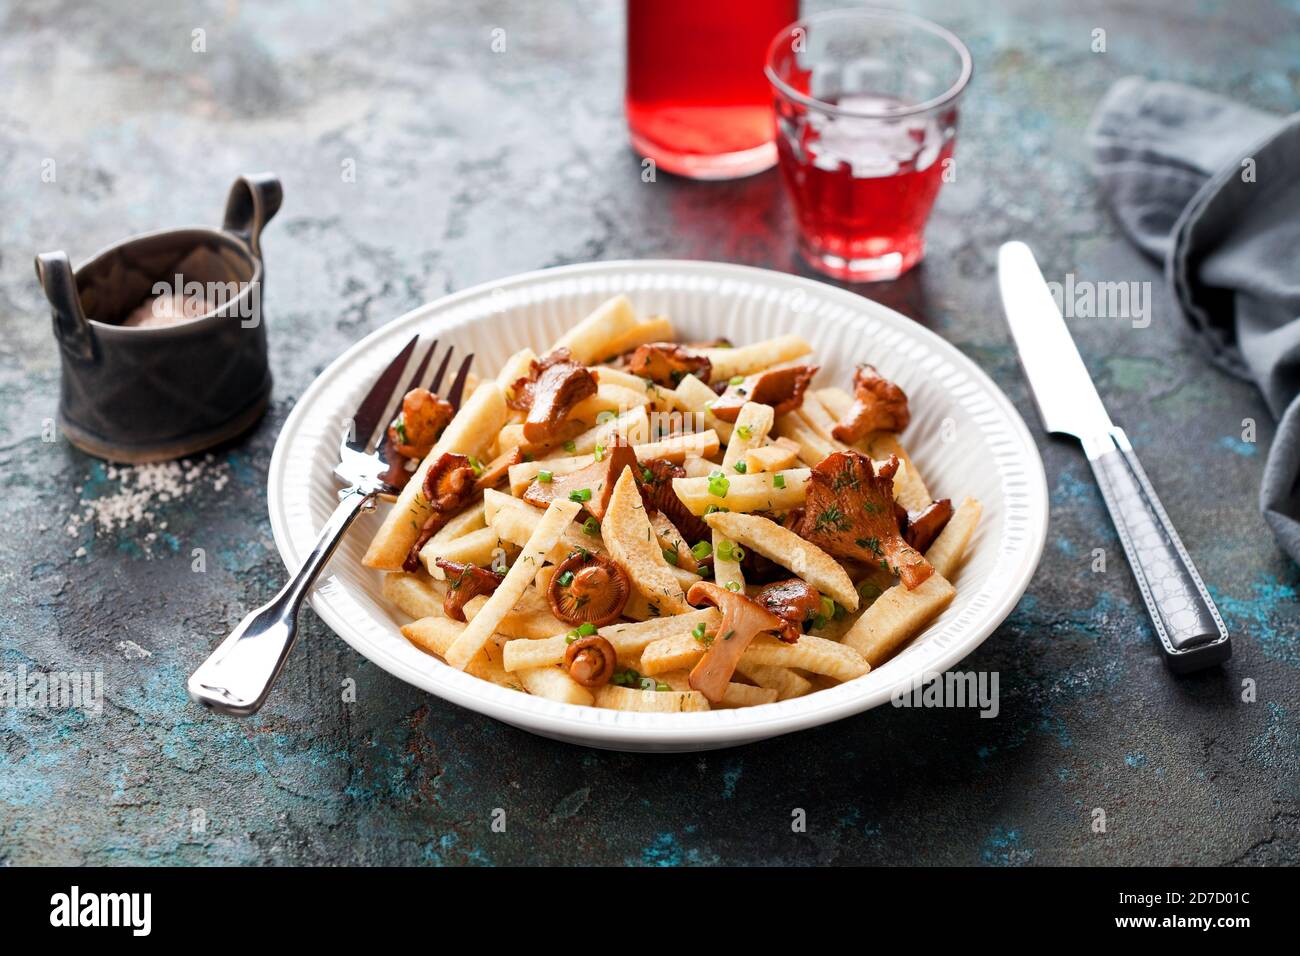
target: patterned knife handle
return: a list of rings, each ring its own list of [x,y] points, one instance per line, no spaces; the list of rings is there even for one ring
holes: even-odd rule
[[[1219,613],[1122,430],[1116,426],[1098,440],[1084,442],[1088,458],[1161,643],[1167,664],[1175,671],[1188,672],[1221,663],[1232,655],[1229,637]]]

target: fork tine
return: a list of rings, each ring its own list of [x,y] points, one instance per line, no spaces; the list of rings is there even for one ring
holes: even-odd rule
[[[446,399],[454,409],[459,410],[463,393],[468,375],[475,355],[471,352],[461,363],[455,379]]]
[[[417,367],[414,373],[408,381],[406,388],[407,392],[420,387],[425,374],[430,362],[438,347],[438,340],[435,339],[432,343]]]
[[[429,387],[430,391],[436,393],[439,391],[442,381],[454,352],[454,346],[450,346],[439,367]]]
[[[404,388],[396,389],[385,406],[377,427],[370,433],[365,447],[367,452],[374,450],[382,460],[387,461],[384,438],[388,424],[396,417],[403,404],[404,396],[413,389],[420,387],[429,363],[437,349],[438,342],[436,339],[425,352],[409,382]]]
[[[369,446],[369,439],[382,421],[382,416],[390,401],[394,390],[399,383],[419,340],[418,334],[408,342],[379,377],[359,406],[353,418],[353,429],[348,445],[356,450],[364,451]]]

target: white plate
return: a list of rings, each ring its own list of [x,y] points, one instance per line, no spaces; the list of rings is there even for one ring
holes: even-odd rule
[[[412,647],[398,632],[405,619],[381,598],[381,575],[359,563],[379,517],[364,516],[341,546],[310,603],[322,619],[356,650],[390,673],[441,698],[539,734],[589,746],[626,750],[689,751],[736,745],[834,721],[889,701],[893,689],[925,674],[949,669],[976,648],[1016,606],[1039,561],[1047,529],[1048,501],[1042,462],[1021,417],[994,383],[954,347],[905,317],[859,295],[799,277],[736,265],[681,261],[622,261],[543,270],[462,291],[416,309],[366,337],[326,368],[295,405],[274,448],[268,479],[269,510],[275,541],[286,566],[297,568],[337,499],[333,468],[341,428],[381,370],[416,331],[476,354],[476,372],[494,376],[507,356],[526,344],[541,349],[613,293],[627,293],[641,315],[667,314],[684,338],[727,337],[740,344],[794,331],[811,341],[822,370],[817,383],[848,386],[855,363],[869,361],[908,392],[913,417],[903,441],[936,496],[977,496],[985,507],[970,559],[958,576],[955,602],[899,655],[862,678],[797,699],[757,707],[688,714],[627,713],[551,702],[471,677]]]

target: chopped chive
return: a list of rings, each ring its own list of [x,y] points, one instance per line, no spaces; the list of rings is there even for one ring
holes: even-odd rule
[[[566,570],[557,578],[557,583],[564,588],[570,585],[574,578],[574,574],[572,571]]]
[[[679,561],[678,556],[675,550],[667,548],[662,548],[661,552],[666,562],[671,565],[677,566]]]
[[[592,497],[591,489],[587,488],[582,488],[571,491],[568,496],[570,501],[581,503],[590,501]]]

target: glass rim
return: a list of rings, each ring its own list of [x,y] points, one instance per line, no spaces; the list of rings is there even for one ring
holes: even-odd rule
[[[835,116],[869,119],[884,119],[904,117],[928,112],[954,101],[963,93],[973,74],[973,62],[969,49],[953,32],[931,20],[906,12],[873,8],[826,11],[802,17],[781,29],[769,44],[763,70],[769,82],[781,95],[801,104]],[[836,20],[886,20],[918,28],[943,40],[957,53],[961,61],[960,75],[942,94],[916,104],[870,110],[844,108],[799,91],[779,76],[773,67],[777,46],[797,28],[832,22]]]

